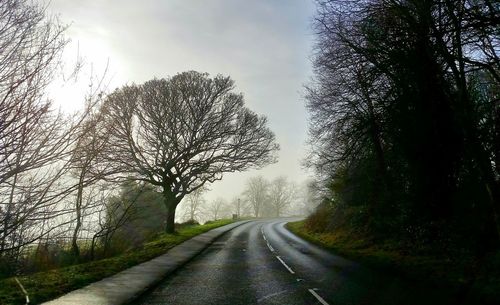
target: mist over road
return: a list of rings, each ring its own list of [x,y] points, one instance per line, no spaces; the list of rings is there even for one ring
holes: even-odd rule
[[[211,304],[329,304],[385,304],[447,304],[446,300],[436,290],[416,286],[389,275],[374,271],[326,251],[299,238],[288,231],[284,226],[289,219],[268,219],[254,221],[244,224],[225,234],[192,261],[167,278],[155,288],[148,292],[132,304],[174,304],[178,305]]]

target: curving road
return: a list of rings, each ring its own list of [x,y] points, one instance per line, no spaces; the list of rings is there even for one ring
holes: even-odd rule
[[[290,233],[284,226],[288,219],[267,219],[249,222],[240,226],[225,234],[193,260],[132,304],[170,304],[175,305],[220,304],[324,304],[338,305],[349,304],[381,304],[385,305],[398,304],[449,304],[448,298],[439,291],[430,287],[417,286],[381,272],[376,272],[317,247]]]

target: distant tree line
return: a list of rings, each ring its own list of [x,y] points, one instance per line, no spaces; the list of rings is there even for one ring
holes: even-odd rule
[[[191,225],[236,217],[240,218],[249,217],[280,217],[306,214],[306,203],[309,207],[317,200],[308,196],[315,191],[306,185],[300,186],[288,181],[286,177],[280,176],[272,180],[268,180],[259,175],[248,179],[244,190],[239,196],[233,197],[230,201],[220,195],[212,200],[207,200],[208,187],[202,187],[187,195],[179,207],[180,213],[176,219],[176,226],[182,226]],[[110,256],[139,246],[163,232],[167,211],[163,201],[162,193],[157,191],[152,185],[143,182],[125,181],[120,187],[120,192],[108,197],[105,204],[106,210],[98,219],[98,230],[94,231],[91,240],[89,256],[93,258]],[[97,247],[98,243],[102,247]]]
[[[315,198],[317,191],[307,184],[299,185],[290,181],[284,176],[279,176],[271,180],[267,179],[262,176],[258,175],[249,178],[246,182],[244,189],[239,196],[234,196],[230,201],[220,196],[212,200],[208,201],[206,197],[208,190],[207,188],[200,189],[188,195],[185,201],[180,206],[183,216],[179,217],[184,221],[195,222],[201,222],[215,220],[222,218],[230,218],[234,216],[238,218],[247,217],[279,217],[297,215],[306,215],[315,207],[321,198]]]
[[[317,172],[324,200],[321,211],[330,214],[330,220],[324,227],[346,226],[367,232],[377,238],[394,238],[413,250],[424,247],[448,254],[465,252],[480,256],[500,248],[500,6],[497,1],[479,0],[393,0],[343,1],[320,0],[314,24],[316,43],[314,50],[314,79],[307,87],[307,107],[310,113],[310,145],[312,151],[307,163]]]
[[[280,176],[270,181],[261,176],[255,176],[248,180],[243,194],[246,201],[251,212],[254,217],[278,217],[283,216],[293,206],[291,205],[302,198],[298,196],[300,192],[297,186],[293,183],[288,181],[286,177]]]

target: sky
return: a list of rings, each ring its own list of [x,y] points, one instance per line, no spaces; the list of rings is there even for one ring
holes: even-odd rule
[[[240,196],[249,177],[261,175],[270,180],[282,174],[298,184],[306,180],[308,174],[301,164],[306,152],[307,124],[307,115],[304,105],[303,88],[312,75],[310,58],[313,38],[311,27],[311,20],[315,9],[312,0],[114,0],[50,0],[49,13],[57,16],[62,23],[69,25],[65,35],[70,41],[62,58],[68,68],[73,66],[79,56],[83,59],[84,67],[75,81],[54,84],[51,89],[54,100],[64,110],[75,110],[83,105],[82,93],[88,85],[90,74],[99,76],[105,74],[105,83],[109,92],[125,84],[140,83],[151,79],[168,77],[184,71],[194,70],[212,75],[221,74],[230,76],[235,82],[237,92],[244,93],[246,106],[259,114],[266,116],[280,146],[279,161],[260,170],[226,174],[223,179],[209,186],[208,201],[220,196],[229,199]]]

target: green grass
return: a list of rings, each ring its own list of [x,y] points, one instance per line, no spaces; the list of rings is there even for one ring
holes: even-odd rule
[[[68,292],[117,273],[128,268],[151,259],[162,254],[167,250],[199,234],[206,232],[210,230],[234,222],[231,220],[220,220],[204,225],[200,225],[188,226],[179,228],[176,234],[161,234],[154,240],[145,244],[141,247],[125,253],[118,256],[97,261],[36,273],[30,275],[18,277],[19,280],[28,292],[30,299],[30,304],[37,304],[57,297]],[[25,304],[25,298],[16,282],[14,278],[0,280],[0,304],[4,305],[17,304]]]
[[[458,257],[448,258],[408,253],[402,250],[396,241],[381,241],[375,242],[364,237],[341,229],[334,232],[314,232],[308,229],[304,221],[287,223],[286,227],[295,234],[334,253],[355,260],[372,268],[392,273],[416,282],[427,282],[444,289],[450,289],[450,291],[457,291],[466,287],[469,291],[466,304],[500,304],[500,253],[495,253],[485,259],[481,266],[469,257]],[[475,269],[476,277],[472,283],[468,277],[471,269]]]
[[[287,223],[287,228],[297,235],[313,243],[330,250],[335,253],[385,271],[391,271],[397,273],[401,276],[418,280],[429,280],[430,276],[436,283],[451,282],[449,277],[450,273],[454,276],[460,273],[459,266],[456,261],[427,255],[421,255],[404,253],[395,241],[381,241],[375,242],[365,237],[342,230],[337,230],[334,232],[327,232],[319,233],[308,230],[303,221]],[[465,280],[458,277],[454,277],[455,285],[460,285],[460,282]]]

